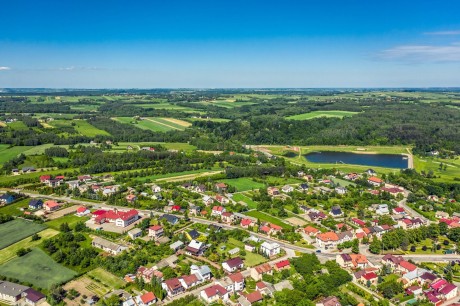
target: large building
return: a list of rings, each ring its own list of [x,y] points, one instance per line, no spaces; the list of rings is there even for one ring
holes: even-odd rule
[[[45,297],[42,293],[35,290],[29,287],[14,283],[6,281],[0,281],[0,300],[6,301],[10,304],[15,305],[20,305],[25,303],[18,302],[23,299],[24,302],[28,305],[36,305],[40,302],[44,301]]]
[[[111,223],[115,223],[116,226],[120,227],[124,227],[128,226],[136,221],[140,218],[137,210],[133,209],[126,211],[120,211],[116,209],[112,210],[97,210],[92,213],[92,218],[96,224],[100,224],[107,223],[105,222]]]

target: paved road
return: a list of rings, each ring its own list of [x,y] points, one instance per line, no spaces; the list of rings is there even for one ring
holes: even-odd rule
[[[399,206],[404,208],[406,212],[407,212],[414,217],[420,218],[422,220],[428,225],[432,222],[431,221],[413,209],[407,205],[407,199],[409,192],[405,190],[404,193],[404,199],[398,202],[398,204]]]

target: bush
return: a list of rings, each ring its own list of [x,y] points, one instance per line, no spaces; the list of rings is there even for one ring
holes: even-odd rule
[[[410,250],[411,252],[415,252],[416,251],[416,247],[415,246],[411,246]]]
[[[444,240],[443,243],[445,246],[449,245],[450,241],[449,243],[449,240]]]
[[[423,251],[426,251],[427,250],[427,246],[425,244],[422,248]]]

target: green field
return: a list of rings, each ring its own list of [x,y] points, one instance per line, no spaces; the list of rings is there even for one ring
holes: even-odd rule
[[[356,112],[342,111],[312,111],[314,112],[305,113],[287,117],[286,119],[293,120],[308,120],[317,118],[322,117],[329,117],[342,118],[346,116],[352,116],[358,113]]]
[[[21,219],[15,219],[15,220],[0,224],[0,250],[6,247],[38,232],[46,228],[46,226],[29,221]]]
[[[19,209],[24,208],[28,208],[28,204],[30,200],[31,199],[24,199],[17,202],[1,207],[0,208],[0,214],[2,214],[14,216],[19,216],[24,214],[25,213]]]
[[[32,148],[34,147],[26,146],[16,146],[9,148],[9,146],[7,145],[0,145],[0,164],[2,164],[8,161],[22,153]]]
[[[64,223],[68,223],[68,225],[72,228],[80,221],[84,222],[88,220],[90,218],[86,217],[79,217],[73,214],[71,214],[46,222],[45,224],[51,228],[58,230],[60,229],[60,225]]]
[[[255,202],[250,198],[240,193],[235,193],[232,198],[233,198],[234,201],[239,202],[241,201],[246,203],[250,209],[256,209],[257,207],[257,203]]]
[[[77,275],[76,272],[60,265],[40,249],[34,248],[31,252],[21,257],[17,257],[0,266],[1,275],[17,279],[22,282],[32,283],[36,287],[49,289],[54,285],[68,281]]]
[[[37,233],[41,238],[40,240],[32,241],[32,237],[28,237],[9,246],[1,250],[0,251],[0,265],[8,261],[17,256],[16,253],[19,249],[26,248],[31,248],[37,246],[42,243],[43,239],[48,239],[60,233],[53,229],[46,229]]]
[[[130,117],[117,117],[113,118],[121,123],[130,124],[142,129],[149,130],[156,132],[164,132],[174,130],[183,130],[190,124],[184,120],[183,125],[172,122],[164,118],[145,118],[142,120],[135,120]]]
[[[120,142],[117,146],[113,146],[112,149],[115,150],[127,150],[128,145],[134,147],[132,148],[138,149],[141,147],[146,146],[150,146],[155,147],[155,145],[160,145],[168,149],[188,152],[196,150],[196,147],[187,143],[164,143],[166,142],[160,143],[136,143],[124,142]]]
[[[221,122],[227,122],[231,121],[230,119],[218,118],[208,118],[210,119],[202,118],[187,118],[183,120],[186,120],[191,122],[198,121],[204,121]]]
[[[238,192],[240,192],[257,189],[265,187],[265,184],[253,181],[251,178],[244,178],[230,179],[221,180],[231,186],[235,187],[236,188]]]
[[[262,221],[264,221],[269,222],[282,227],[286,229],[289,229],[293,227],[283,222],[279,219],[277,218],[260,211],[253,210],[244,213],[245,215],[260,219]]]
[[[250,252],[246,252],[246,256],[242,256],[246,267],[252,267],[260,264],[267,261],[268,260],[261,255],[254,253]],[[235,239],[231,237],[228,241],[227,243],[223,243],[219,245],[217,249],[219,253],[222,253],[227,252],[232,249],[237,247],[241,249],[239,250],[244,250],[244,243]],[[227,248],[225,250],[221,250],[220,247],[223,246],[224,244]]]
[[[91,276],[98,280],[105,285],[110,288],[120,289],[125,283],[123,280],[107,271],[101,268],[97,268],[93,270],[88,272],[87,275]]]
[[[72,127],[78,132],[82,135],[90,137],[93,137],[97,135],[103,135],[107,136],[111,135],[107,132],[103,130],[97,128],[92,125],[86,121],[84,120],[55,120],[47,123],[52,126],[57,128],[60,127]],[[71,125],[74,124],[73,126]]]
[[[423,171],[427,174],[431,171],[437,177],[432,180],[442,182],[452,182],[456,178],[460,179],[460,159],[443,159],[431,157],[424,157],[414,156],[414,165],[416,170],[420,172]],[[445,169],[440,170],[440,164],[442,163],[447,166]]]

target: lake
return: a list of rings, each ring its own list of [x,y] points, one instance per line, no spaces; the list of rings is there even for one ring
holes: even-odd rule
[[[359,154],[348,152],[343,152],[326,151],[322,152],[315,152],[309,153],[303,156],[310,162],[319,163],[336,163],[351,164],[367,166],[372,166],[390,168],[395,168],[404,169],[408,167],[408,160],[402,158],[406,158],[406,156],[395,154]]]

